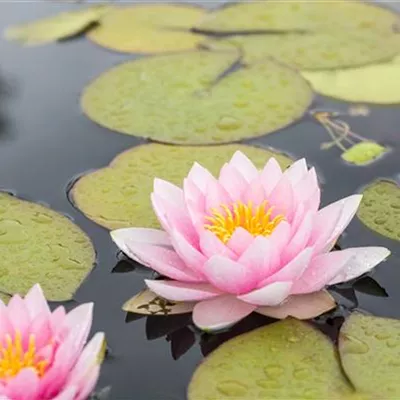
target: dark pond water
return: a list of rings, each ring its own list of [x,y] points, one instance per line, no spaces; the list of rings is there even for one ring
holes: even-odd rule
[[[112,400],[184,400],[186,387],[195,368],[205,354],[226,338],[227,334],[205,338],[200,342],[185,325],[189,320],[185,317],[140,319],[128,322],[120,305],[143,287],[143,272],[139,270],[122,273],[111,273],[118,261],[116,247],[112,244],[107,231],[87,219],[69,203],[66,190],[71,179],[89,170],[105,166],[118,153],[141,142],[133,137],[111,133],[88,120],[80,111],[78,101],[83,86],[100,73],[114,65],[132,57],[109,52],[81,38],[63,43],[34,48],[23,48],[0,39],[0,186],[30,200],[44,202],[54,209],[69,215],[92,239],[98,255],[98,264],[76,295],[76,302],[95,301],[94,331],[102,330],[106,333],[111,352],[103,367],[99,388],[112,384]],[[355,131],[392,147],[392,151],[383,159],[367,167],[351,167],[341,162],[339,149],[320,150],[321,143],[329,140],[326,131],[310,118],[280,132],[255,141],[257,145],[271,146],[298,157],[306,156],[309,162],[316,166],[324,184],[323,199],[324,204],[358,191],[367,183],[379,177],[395,178],[399,173],[400,107],[391,106],[385,107],[371,107],[371,116],[348,119]],[[378,267],[373,277],[389,293],[387,298],[355,291],[359,307],[376,315],[400,318],[400,247],[398,243],[374,234],[355,219],[340,242],[343,247],[363,245],[383,245],[393,250],[390,260]],[[7,25],[51,14],[73,6],[34,2],[0,2],[0,31]],[[252,316],[233,329],[235,333],[269,321],[261,316]],[[347,110],[347,104],[317,97],[315,106],[338,110]],[[334,331],[335,327],[326,323],[325,330]],[[341,290],[349,297],[352,291]],[[344,305],[351,305],[350,301],[344,300]],[[335,324],[341,320],[327,322]],[[194,341],[194,345],[184,354]],[[118,270],[124,270],[120,264]]]

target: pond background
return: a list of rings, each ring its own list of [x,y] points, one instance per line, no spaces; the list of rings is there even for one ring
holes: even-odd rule
[[[111,352],[103,367],[99,387],[112,385],[111,400],[184,400],[186,388],[194,369],[203,357],[198,343],[176,361],[171,357],[171,344],[163,337],[149,341],[146,337],[146,318],[126,323],[126,313],[121,310],[122,304],[143,288],[144,269],[123,273],[111,273],[118,261],[116,248],[111,241],[108,231],[83,216],[68,200],[67,189],[72,180],[85,172],[105,166],[121,151],[144,142],[131,136],[113,133],[97,125],[85,117],[79,107],[80,92],[93,78],[114,65],[134,57],[111,52],[95,45],[83,37],[69,41],[37,47],[27,48],[0,39],[0,187],[28,200],[45,203],[53,209],[69,216],[90,236],[97,251],[98,264],[75,295],[76,302],[95,301],[95,315],[93,331],[105,331]],[[400,154],[400,106],[370,106],[371,114],[367,117],[351,117],[347,118],[355,132],[391,147],[392,151],[382,159],[366,167],[352,167],[341,161],[339,149],[320,150],[321,143],[330,140],[325,129],[310,118],[288,128],[260,139],[246,142],[275,148],[298,158],[305,156],[310,164],[315,165],[323,185],[322,204],[326,204],[359,191],[363,186],[379,177],[400,178],[399,158]],[[377,267],[374,277],[388,292],[387,298],[358,293],[359,307],[375,315],[400,318],[400,243],[377,235],[365,227],[355,218],[340,243],[344,247],[376,245],[389,247],[393,253],[389,261]],[[1,1],[0,6],[0,28],[2,32],[7,25],[20,23],[75,8],[75,4],[58,4],[41,2]],[[331,110],[346,110],[350,104],[317,97],[315,107]],[[159,325],[153,318],[149,334],[155,334],[165,321],[161,317]],[[202,5],[210,7],[225,3],[209,2]],[[400,10],[400,4],[389,4]]]

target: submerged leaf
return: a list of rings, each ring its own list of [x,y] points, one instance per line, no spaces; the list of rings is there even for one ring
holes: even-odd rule
[[[398,56],[391,61],[384,63],[356,68],[345,69],[334,71],[303,71],[302,74],[311,84],[316,91],[324,95],[347,101],[372,103],[381,104],[391,104],[400,102],[400,56]]]
[[[76,11],[64,12],[60,14],[33,22],[9,27],[5,33],[6,38],[10,40],[15,40],[20,42],[25,45],[39,45],[75,36],[96,22],[111,9],[109,6],[98,5]]]
[[[361,393],[368,393],[372,399],[398,399],[400,396],[400,383],[399,379],[400,369],[400,321],[396,320],[364,315],[357,313],[353,313],[346,321],[341,330],[339,338],[339,350],[343,367],[347,375],[356,389]]]
[[[366,142],[361,142],[354,145],[350,148],[341,154],[342,159],[352,164],[360,166],[368,164],[380,157],[387,152],[387,148],[375,142],[369,141],[364,141]]]
[[[388,297],[388,293],[386,291],[376,280],[369,276],[366,276],[358,280],[352,285],[355,290],[361,293],[367,294],[372,296],[381,297]]]
[[[270,157],[275,156],[283,169],[291,164],[291,158],[270,150],[243,145],[226,145],[211,147],[196,147],[195,152],[192,147],[181,147],[156,144],[148,144],[130,149],[117,156],[112,162],[110,166],[88,174],[77,181],[71,192],[71,197],[78,208],[89,218],[101,225],[111,229],[135,226],[151,228],[159,228],[159,224],[151,205],[150,196],[153,189],[153,182],[155,177],[167,180],[181,187],[184,179],[195,161],[199,163],[216,175],[227,160],[231,158],[235,151],[239,150],[246,154],[260,169]]]
[[[196,371],[191,381],[188,391],[188,400],[201,400],[216,399],[220,400],[237,399],[245,400],[256,399],[332,399],[349,398],[353,391],[342,374],[337,358],[337,353],[331,341],[324,335],[309,325],[293,319],[288,319],[283,321],[266,326],[237,337],[223,344],[206,358]]]
[[[163,316],[188,313],[192,311],[195,303],[178,303],[163,299],[155,294],[148,290],[144,290],[132,298],[123,305],[123,310],[128,312],[147,315],[161,315]]]
[[[255,35],[235,36],[224,40],[212,39],[203,43],[204,47],[216,50],[238,49],[243,53],[244,61],[251,64],[270,57],[298,69],[305,70],[332,69],[358,66],[389,59],[400,52],[400,40],[397,34],[375,34],[368,31],[364,32],[345,32],[327,33],[263,35]]]
[[[358,218],[369,228],[378,233],[394,240],[400,240],[400,189],[397,183],[385,180],[379,180],[381,181],[376,181],[366,187],[363,191],[363,198],[357,213]]]
[[[200,17],[204,15],[205,10],[199,7],[184,5],[160,4],[115,8],[102,19],[101,24],[93,30],[89,32],[88,36],[93,42],[109,49],[131,53],[151,53],[180,51],[194,49],[203,38],[201,35],[190,32],[190,28],[199,21]]]
[[[35,283],[40,283],[48,300],[61,301],[70,299],[78,287],[93,267],[95,260],[95,252],[91,242],[84,232],[67,218],[44,206],[24,201],[3,192],[0,195],[0,255],[0,291],[12,294],[17,293],[24,295]]]
[[[313,94],[307,82],[295,71],[269,60],[247,67],[237,64],[237,55],[233,53],[219,53],[198,51],[145,58],[124,63],[106,72],[95,80],[84,90],[81,100],[83,110],[87,116],[96,122],[112,130],[131,135],[141,136],[161,142],[187,144],[225,143],[247,138],[260,136],[273,132],[294,122],[304,114],[312,100]]]

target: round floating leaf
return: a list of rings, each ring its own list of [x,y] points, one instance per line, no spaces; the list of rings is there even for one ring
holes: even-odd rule
[[[316,91],[324,95],[347,101],[382,104],[387,104],[400,103],[400,55],[390,62],[357,68],[346,69],[334,71],[303,71],[302,74],[311,84]]]
[[[90,240],[82,230],[67,218],[44,206],[24,201],[6,193],[2,192],[0,198],[0,291],[12,294],[17,293],[23,295],[36,283],[40,283],[48,300],[61,301],[70,299],[80,284],[93,267],[95,260],[95,252]]]
[[[221,49],[238,48],[244,53],[244,62],[251,63],[258,62],[266,58],[271,57],[281,62],[296,68],[306,70],[329,69],[359,66],[384,60],[388,60],[398,54],[400,50],[400,35],[394,34],[389,35],[375,34],[367,32],[347,32],[309,34],[257,35],[235,36],[229,39],[220,40],[214,39],[204,43],[205,47]]]
[[[238,399],[242,400],[265,399],[340,399],[353,394],[353,390],[348,384],[346,378],[342,375],[335,348],[327,337],[307,324],[293,319],[288,319],[252,331],[226,342],[205,359],[194,374],[188,390],[188,400],[223,400]]]
[[[29,23],[10,27],[6,30],[5,35],[7,39],[16,40],[26,45],[39,45],[67,38],[78,34],[100,19],[105,14],[111,9],[109,6],[97,5],[89,8],[68,12],[64,12],[55,16]]]
[[[307,1],[303,2],[279,1],[260,1],[258,2],[244,2],[220,8],[206,15],[197,27],[200,31],[227,32],[260,31],[260,30],[273,31],[307,30],[312,31],[336,31],[350,30],[391,32],[400,19],[395,12],[385,8],[358,1],[332,2]]]
[[[351,382],[359,393],[368,393],[372,399],[391,399],[395,400],[400,398],[400,383],[399,379],[400,371],[400,320],[395,320],[363,315],[358,313],[354,313],[347,319],[340,332],[339,341],[339,348],[342,364],[345,371]]]
[[[115,8],[102,19],[101,24],[89,33],[88,36],[92,41],[104,47],[114,50],[131,53],[152,53],[178,51],[194,49],[202,39],[201,35],[192,33],[189,31],[192,26],[198,22],[200,17],[204,15],[205,11],[199,7],[178,5],[160,5],[125,7]]]
[[[230,159],[236,150],[244,152],[260,169],[270,157],[274,156],[284,169],[292,162],[288,157],[268,150],[244,145],[226,145],[211,147],[181,147],[156,144],[150,144],[136,147],[122,153],[113,160],[109,167],[95,171],[84,176],[74,185],[71,194],[73,200],[76,205],[86,216],[99,224],[111,229],[135,226],[151,228],[158,228],[159,224],[151,206],[150,195],[153,189],[153,182],[155,177],[167,180],[181,187],[184,179],[195,162],[199,163],[208,169],[217,176],[221,167]]]
[[[382,180],[374,182],[366,187],[363,192],[363,198],[359,209],[357,213],[358,218],[369,228],[382,235],[395,240],[400,240],[400,187],[394,182]]]
[[[233,53],[216,53],[199,51],[147,58],[124,63],[106,72],[89,85],[84,92],[81,101],[83,109],[87,116],[96,122],[118,132],[150,138],[161,142],[188,144],[225,143],[270,133],[291,123],[302,116],[312,100],[312,92],[306,81],[294,71],[269,60],[248,67],[235,64],[237,56]]]
[[[375,142],[369,141],[364,141],[366,142],[361,142],[354,145],[350,148],[341,154],[342,159],[352,164],[357,165],[365,165],[370,163],[380,157],[387,152],[387,148]]]

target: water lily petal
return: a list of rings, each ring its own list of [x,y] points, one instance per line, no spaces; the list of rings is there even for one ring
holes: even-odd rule
[[[292,285],[292,282],[274,282],[263,287],[250,292],[243,295],[238,296],[238,299],[251,304],[263,306],[275,306],[281,303],[289,296]]]
[[[241,200],[241,196],[247,187],[248,183],[242,175],[237,171],[235,167],[227,163],[221,169],[219,177],[219,181],[223,188],[227,191],[231,198],[237,200],[235,201]]]
[[[184,199],[183,190],[177,186],[169,182],[159,178],[155,178],[153,184],[153,191],[159,196],[163,199],[168,201],[174,204],[179,207],[184,207],[185,205]]]
[[[284,319],[288,317],[294,317],[301,320],[314,318],[336,307],[335,299],[326,291],[322,291],[299,295],[292,295],[288,297],[286,301],[279,305],[274,307],[262,306],[264,307],[258,307],[255,311],[263,315],[278,319]]]
[[[302,158],[293,163],[284,173],[284,174],[290,181],[292,185],[295,185],[302,179],[306,176],[308,170],[305,158]]]
[[[336,251],[316,256],[312,261],[301,277],[294,283],[292,290],[292,294],[300,294],[318,291],[325,287],[339,272],[353,256],[353,253],[345,251]]]
[[[347,252],[353,255],[350,260],[346,263],[344,267],[329,283],[331,285],[350,280],[355,278],[369,271],[384,260],[390,255],[390,251],[386,248],[382,247],[362,247],[358,248],[350,248],[342,251]]]
[[[196,326],[204,330],[217,330],[231,326],[253,312],[257,307],[251,304],[240,301],[234,296],[226,295],[199,302],[194,308],[193,313],[193,321]]]
[[[82,386],[79,390],[78,394],[75,399],[76,400],[86,400],[93,390],[96,384],[100,374],[100,365],[95,365],[90,372],[86,377],[86,379],[82,382]]]
[[[6,395],[12,399],[17,400],[35,400],[38,398],[39,382],[40,380],[36,372],[33,368],[24,368],[14,377],[8,381],[6,388]]]
[[[69,386],[66,388],[60,393],[55,397],[52,398],[52,400],[76,400],[75,397],[76,394],[78,390],[75,386]]]
[[[282,252],[284,248],[287,244],[289,240],[291,232],[291,226],[288,222],[284,221],[283,221],[279,223],[279,224],[273,231],[269,237],[270,242],[272,243],[272,247],[276,250],[278,254]]]
[[[35,284],[28,292],[24,298],[25,306],[28,311],[31,321],[39,314],[49,316],[51,312],[48,305],[43,292],[39,284]]]
[[[257,281],[257,278],[251,269],[241,263],[233,261],[225,257],[219,256],[212,256],[204,265],[204,273],[205,275],[212,285],[225,292],[236,294],[245,293],[251,290],[255,285]]]
[[[258,205],[265,201],[266,197],[264,189],[261,178],[258,175],[249,185],[245,192],[242,194],[243,202],[247,204],[250,202],[254,205]]]
[[[203,230],[200,235],[200,249],[203,254],[207,257],[211,257],[215,255],[220,255],[225,256],[231,259],[236,260],[238,256],[228,247],[213,233],[207,230]]]
[[[198,221],[198,216],[204,214],[205,210],[205,196],[195,184],[189,179],[185,178],[183,183],[185,200],[189,215],[192,219],[193,224],[196,226],[196,222]]]
[[[220,206],[225,205],[231,204],[232,200],[228,193],[222,186],[218,181],[214,180],[213,181],[209,180],[207,187],[207,190],[205,196],[205,202],[206,212],[211,213],[213,209],[220,210],[218,211],[223,212]]]
[[[240,151],[236,151],[230,161],[229,165],[235,168],[243,177],[248,183],[255,179],[258,175],[258,170],[245,154]]]
[[[10,299],[8,306],[8,313],[11,318],[10,319],[15,331],[19,331],[22,337],[24,337],[26,332],[29,327],[30,323],[30,318],[28,310],[23,299],[17,294]]]
[[[226,245],[239,256],[249,247],[252,242],[253,242],[254,238],[247,230],[241,227],[237,227],[239,228],[236,228]]]
[[[267,197],[271,193],[280,180],[282,176],[282,171],[280,166],[276,159],[272,157],[268,161],[263,169],[261,173],[261,177],[266,195]]]
[[[211,285],[207,283],[188,283],[176,281],[160,280],[144,280],[150,290],[165,299],[178,302],[188,302],[204,300],[223,294],[222,292]]]
[[[283,175],[275,187],[270,194],[268,199],[269,205],[275,207],[274,214],[282,214],[285,216],[286,220],[290,222],[292,219],[294,200],[294,196],[292,187],[290,182],[288,178]]]
[[[318,178],[314,167],[307,172],[307,174],[294,186],[294,190],[295,196],[297,202],[305,202],[314,194],[316,190],[319,190]]]
[[[195,162],[193,166],[189,172],[187,179],[191,180],[198,188],[203,194],[205,194],[207,189],[208,183],[211,180],[215,180],[215,179],[211,173],[206,169],[196,162]]]

